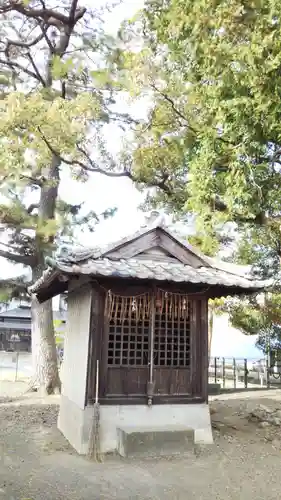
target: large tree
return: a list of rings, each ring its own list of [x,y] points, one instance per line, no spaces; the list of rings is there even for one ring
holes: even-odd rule
[[[141,50],[132,50],[123,60],[124,67],[129,71],[129,88],[138,95],[146,95],[148,104],[147,120],[138,128],[131,150],[134,172],[144,182],[157,179],[163,181],[155,191],[150,191],[147,202],[157,206],[162,205],[177,214],[195,216],[198,231],[195,240],[207,253],[217,253],[222,234],[227,235],[227,228],[234,229],[235,253],[230,259],[254,266],[252,271],[264,277],[278,277],[281,253],[280,227],[281,219],[281,128],[280,123],[281,45],[281,3],[275,0],[245,2],[240,0],[214,2],[183,0],[158,1],[147,0],[144,8],[132,22],[124,26],[120,36],[125,40],[141,39]],[[280,296],[278,291],[267,297],[266,304],[261,306],[256,299],[231,303],[229,310],[233,324],[249,334],[260,333],[259,343],[264,350],[268,334],[276,345],[280,345]]]
[[[91,173],[101,173],[111,177],[130,176],[130,172],[119,168],[105,148],[103,138],[103,126],[111,120],[120,120],[126,124],[129,119],[126,114],[122,115],[113,112],[111,106],[114,102],[114,93],[118,90],[115,79],[116,64],[112,57],[113,41],[103,33],[102,12],[86,8],[77,0],[62,0],[58,6],[51,0],[4,0],[0,7],[0,73],[1,79],[0,132],[1,140],[0,165],[1,187],[0,223],[5,231],[5,238],[1,240],[0,256],[32,268],[32,282],[40,277],[45,267],[45,256],[54,250],[60,236],[64,235],[74,217],[79,218],[79,208],[64,202],[58,197],[62,171],[70,167],[72,175],[79,181],[85,181]],[[32,347],[36,371],[36,381],[50,393],[60,386],[55,348],[51,300],[41,305],[32,296]],[[20,282],[19,292],[24,291],[25,283]],[[86,222],[96,219],[89,213]]]
[[[233,255],[230,256],[231,260],[240,263],[250,265],[252,274],[265,279],[269,278],[274,281],[275,285],[271,290],[264,293],[241,299],[230,299],[224,302],[224,310],[229,313],[231,323],[237,328],[247,335],[257,335],[257,345],[264,352],[268,352],[268,348],[275,349],[281,347],[281,314],[280,271],[280,231],[276,232],[265,230],[261,227],[248,228],[247,233],[241,236]]]
[[[280,171],[281,157],[280,99],[281,67],[280,51],[281,17],[281,4],[276,0],[254,1],[246,3],[241,0],[213,2],[184,0],[159,1],[147,0],[145,8],[133,22],[123,28],[122,39],[135,39],[143,34],[141,50],[132,50],[123,61],[124,67],[130,70],[130,90],[147,96],[149,109],[147,119],[138,129],[132,149],[132,161],[135,173],[144,181],[162,180],[160,188],[152,193],[148,201],[157,205],[161,204],[178,213],[195,213],[200,234],[208,235],[209,243],[215,245],[217,232],[227,222],[233,222],[241,227],[258,226],[269,231],[279,231],[280,219],[281,175]]]

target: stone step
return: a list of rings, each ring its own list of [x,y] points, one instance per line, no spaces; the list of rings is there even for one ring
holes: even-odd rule
[[[221,384],[217,383],[209,383],[208,386],[208,394],[211,395],[215,395],[220,393],[221,389]]]
[[[194,430],[190,428],[174,426],[159,427],[159,428],[126,426],[117,428],[118,441],[117,450],[122,457],[129,457],[140,456],[147,457],[151,456],[158,457],[163,456],[180,455],[194,450]]]

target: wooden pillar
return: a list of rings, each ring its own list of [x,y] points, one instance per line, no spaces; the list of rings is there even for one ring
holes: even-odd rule
[[[86,405],[93,403],[95,396],[96,373],[97,359],[99,362],[99,396],[100,398],[104,386],[105,380],[104,365],[105,367],[104,353],[102,349],[103,343],[105,339],[104,334],[105,319],[104,317],[105,295],[102,289],[92,287],[91,306],[90,336],[89,341],[88,363],[87,374],[87,382]]]
[[[200,320],[201,318],[199,331],[200,341],[200,371],[202,383],[201,385],[202,397],[207,403],[208,399],[208,367],[209,363],[208,354],[208,300],[206,297],[202,297],[201,302],[200,300],[201,305],[200,310]]]
[[[207,401],[208,395],[208,303],[207,298],[200,296],[202,297],[194,297],[192,300],[191,329],[191,338],[192,342],[191,347],[191,376],[192,396],[199,397]]]
[[[211,351],[211,349],[213,332],[214,314],[213,306],[209,304],[208,305],[208,358],[210,363]]]

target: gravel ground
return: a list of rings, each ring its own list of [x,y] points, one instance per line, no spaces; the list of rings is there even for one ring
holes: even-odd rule
[[[15,500],[113,500],[193,500],[246,500],[254,498],[258,500],[280,500],[280,458],[281,442],[280,427],[262,429],[255,423],[248,420],[248,415],[256,405],[261,403],[269,407],[281,407],[281,398],[277,390],[263,393],[241,394],[216,398],[211,404],[215,443],[213,447],[199,450],[183,458],[135,460],[129,461],[115,457],[106,458],[103,464],[90,463],[86,458],[77,456],[56,428],[56,421],[58,408],[57,399],[43,401],[33,395],[23,398],[19,396],[13,401],[2,398],[0,402],[0,448],[1,452],[0,483],[0,499]]]

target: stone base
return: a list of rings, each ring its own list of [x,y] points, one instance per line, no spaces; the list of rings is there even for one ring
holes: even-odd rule
[[[175,427],[153,428],[136,427],[134,426],[117,429],[118,441],[117,452],[124,457],[133,457],[140,456],[144,457],[155,456],[167,456],[183,454],[191,450],[194,451],[194,431],[190,429],[182,429],[175,426]]]
[[[208,404],[167,404],[165,405],[155,405],[151,407],[144,405],[104,405],[100,406],[100,445],[102,453],[108,453],[117,452],[120,438],[118,429],[133,428],[146,430],[148,427],[155,432],[168,430],[172,428],[177,428],[190,433],[190,429],[194,434],[194,444],[212,444],[213,442],[209,408]],[[61,402],[58,421],[58,427],[62,433],[79,454],[85,455],[88,451],[90,431],[93,424],[93,406],[88,406],[83,410],[65,396],[61,396]]]
[[[208,386],[208,394],[211,395],[220,394],[221,388],[221,384],[217,383],[209,383]]]

